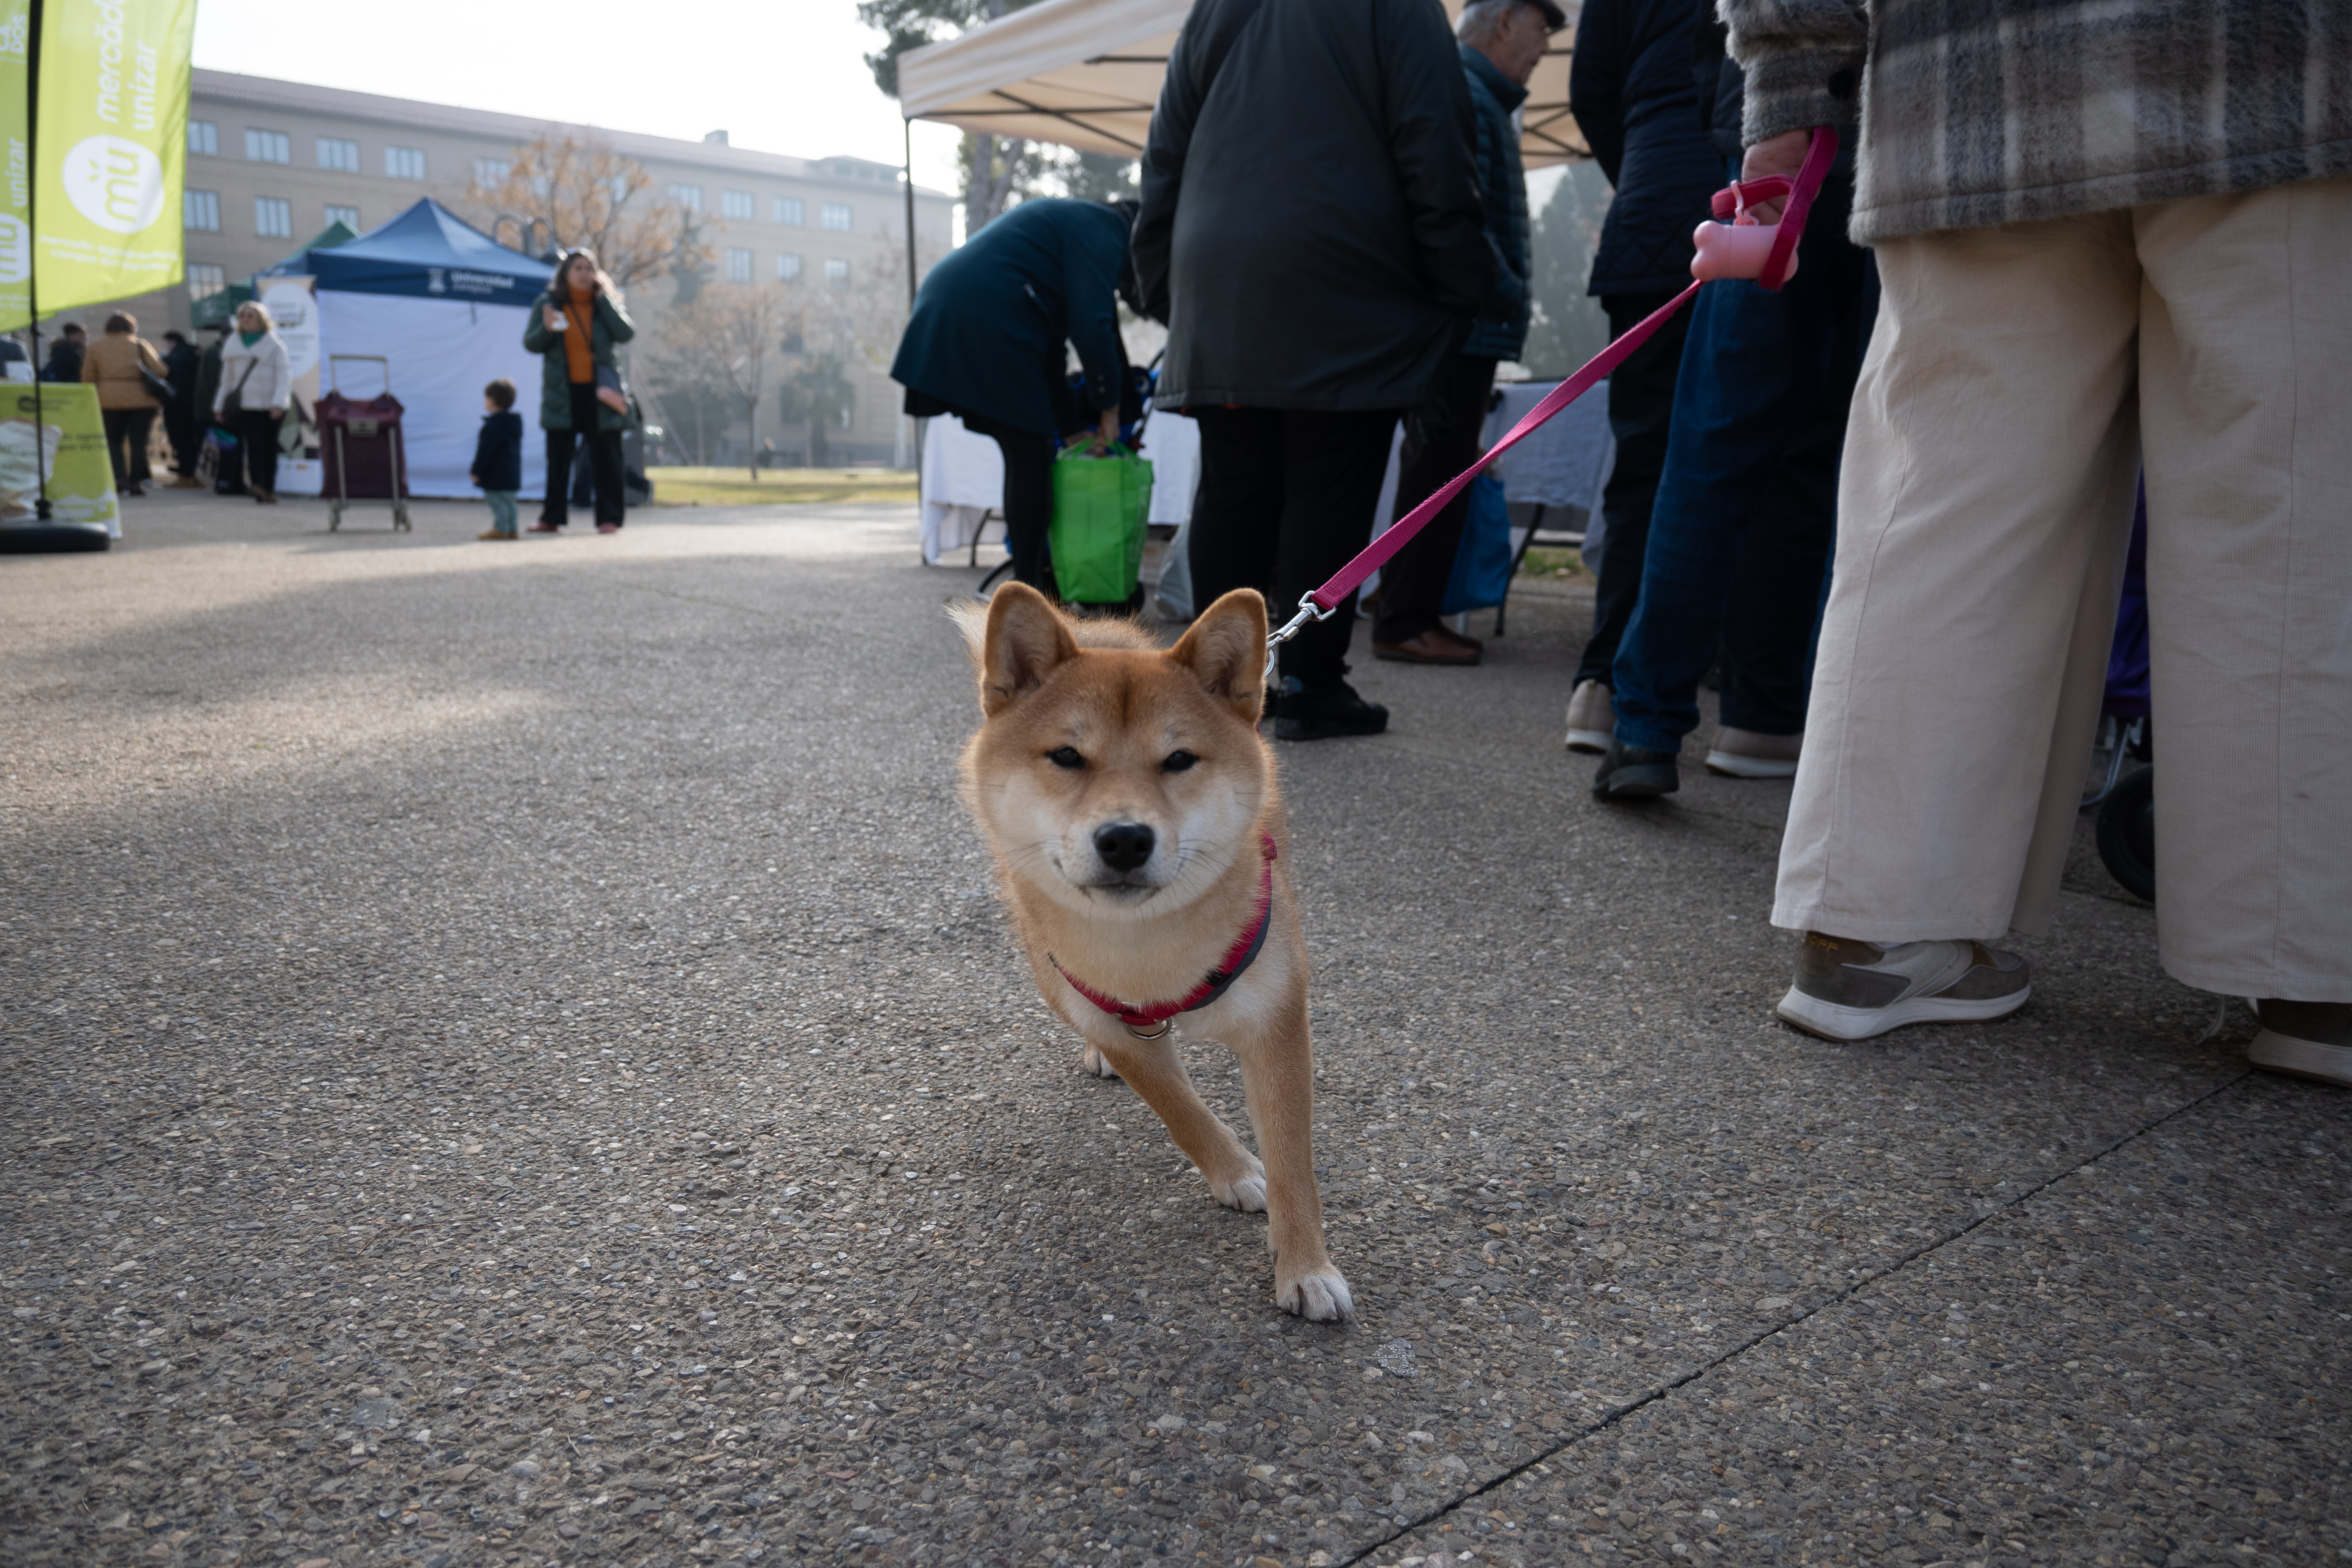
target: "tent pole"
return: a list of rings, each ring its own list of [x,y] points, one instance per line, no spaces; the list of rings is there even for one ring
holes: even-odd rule
[[[908,293],[910,318],[915,306],[918,289],[916,233],[916,205],[911,161],[911,118],[902,120],[907,237]],[[920,473],[924,427],[923,421],[916,420],[914,424],[916,472]]]
[[[43,11],[42,0],[29,0],[26,65],[26,142],[28,179],[26,197],[28,243],[26,280],[33,353],[35,422],[33,434],[37,472],[36,519],[43,523],[53,520],[52,503],[47,495],[46,426],[41,386],[40,339],[37,287],[39,249],[37,203],[37,199],[38,137],[37,109]]]

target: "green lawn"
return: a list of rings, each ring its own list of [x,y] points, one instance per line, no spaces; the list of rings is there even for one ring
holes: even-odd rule
[[[646,470],[654,487],[654,504],[669,506],[786,504],[852,501],[912,501],[918,499],[917,480],[913,473],[866,469],[769,468],[761,473],[756,481],[746,468],[656,467]]]

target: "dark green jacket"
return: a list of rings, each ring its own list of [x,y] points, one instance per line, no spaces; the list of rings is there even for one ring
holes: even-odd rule
[[[1467,44],[1459,46],[1476,123],[1475,151],[1487,233],[1501,263],[1494,291],[1475,320],[1462,352],[1466,354],[1515,361],[1523,348],[1530,317],[1529,272],[1529,224],[1518,138],[1509,117],[1527,98],[1527,89],[1510,81],[1483,52]]]
[[[551,290],[540,295],[531,307],[522,342],[524,349],[542,355],[542,399],[540,422],[543,430],[557,431],[572,429],[569,369],[562,334],[547,330],[544,311],[556,302]],[[625,312],[608,295],[598,293],[592,325],[592,358],[595,366],[617,370],[616,345],[633,339],[636,330]],[[623,430],[628,423],[623,414],[599,403],[598,430],[607,432]]]

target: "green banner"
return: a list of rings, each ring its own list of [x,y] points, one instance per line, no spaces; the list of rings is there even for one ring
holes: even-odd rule
[[[16,330],[29,321],[27,286],[31,272],[31,163],[28,132],[27,63],[30,32],[29,0],[0,0],[0,330]]]
[[[121,537],[119,505],[95,385],[84,384],[43,384],[39,388],[37,426],[35,388],[24,384],[0,384],[0,529],[35,521],[39,472],[46,468],[54,520],[72,523],[103,523],[113,539]]]
[[[34,160],[36,217],[33,254],[39,308],[44,316],[171,287],[183,279],[182,196],[190,83],[190,54],[195,0],[45,0],[39,44],[38,119]],[[23,318],[0,317],[0,329],[22,323]]]

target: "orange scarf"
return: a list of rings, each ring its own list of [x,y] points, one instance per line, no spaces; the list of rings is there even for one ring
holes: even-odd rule
[[[563,309],[571,328],[563,334],[569,382],[575,384],[593,384],[596,377],[593,353],[593,289],[573,287]]]

